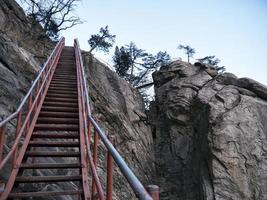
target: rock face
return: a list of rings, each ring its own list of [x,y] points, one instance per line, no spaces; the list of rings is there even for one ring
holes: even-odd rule
[[[118,75],[96,59],[87,53],[83,54],[85,70],[88,76],[89,90],[91,101],[93,116],[99,121],[101,128],[111,135],[115,137],[116,147],[129,166],[144,185],[153,183],[155,174],[154,159],[153,140],[150,127],[147,123],[143,100],[139,92],[128,84],[125,80],[121,79]],[[136,199],[125,179],[122,176],[117,167],[116,168],[114,178],[114,199]],[[99,165],[99,174],[106,174],[106,166],[104,157],[106,156],[105,148],[102,144],[100,150],[100,155],[103,159]],[[100,178],[105,182],[104,175]]]
[[[42,31],[40,27],[36,26],[33,27],[25,15],[21,7],[13,0],[0,0],[0,84],[1,88],[0,93],[0,118],[6,116],[11,112],[15,110],[19,101],[23,97],[37,73],[39,69],[40,63],[44,61],[52,48],[53,44],[49,39],[41,37]]]
[[[249,200],[253,199],[262,200],[267,199],[267,143],[266,139],[267,133],[267,98],[267,87],[253,80],[245,78],[240,79],[229,73],[218,75],[215,70],[210,67],[198,63],[194,66],[177,60],[170,65],[153,74],[155,85],[156,100],[153,104],[151,112],[151,121],[154,125],[153,130],[158,183],[161,188],[161,199],[184,200],[195,200],[200,199],[215,200]]]

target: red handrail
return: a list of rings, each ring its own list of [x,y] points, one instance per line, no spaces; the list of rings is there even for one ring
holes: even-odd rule
[[[30,89],[21,102],[16,111],[7,117],[7,118],[0,122],[0,172],[10,159],[12,158],[13,162],[12,163],[13,168],[17,168],[20,166],[16,166],[17,153],[21,148],[19,144],[28,134],[33,125],[34,117],[37,114],[38,110],[42,103],[42,100],[46,92],[48,86],[52,77],[56,66],[65,43],[65,39],[62,37],[59,41],[45,64],[32,84]],[[13,133],[15,137],[14,136],[14,141],[11,148],[4,157],[4,147],[6,143],[5,140],[6,137],[5,128],[7,125],[12,123],[12,120],[16,120],[16,128]],[[11,188],[5,188],[8,190]]]
[[[92,118],[91,112],[88,92],[89,88],[87,85],[86,77],[85,76],[82,58],[78,41],[76,38],[74,42],[76,64],[77,70],[77,74],[79,91],[79,96],[81,104],[80,106],[79,104],[81,116],[83,121],[82,128],[85,140],[85,149],[87,153],[87,158],[89,162],[89,166],[92,172],[92,199],[96,199],[96,195],[101,200],[105,199],[110,200],[112,199],[112,175],[113,171],[112,166],[113,158],[116,163],[121,171],[123,175],[127,180],[138,198],[142,200],[159,200],[158,191],[159,191],[157,186],[151,186],[147,187],[147,191],[145,188],[131,170],[128,166],[124,160],[115,148],[112,143],[108,138],[106,134],[102,131],[97,122]],[[97,154],[98,136],[101,139],[107,149],[108,153],[107,170],[107,186],[106,195],[105,195],[97,174]],[[91,125],[94,129],[94,135],[93,154],[93,158],[90,147]],[[88,179],[88,177],[83,177],[83,179]]]

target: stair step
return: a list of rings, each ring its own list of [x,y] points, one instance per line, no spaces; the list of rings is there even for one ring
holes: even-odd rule
[[[78,107],[78,103],[66,102],[59,102],[55,101],[57,102],[53,101],[44,101],[43,106],[58,106],[71,107],[76,108]]]
[[[38,192],[19,192],[21,193],[14,192],[10,193],[8,197],[11,198],[22,198],[35,197],[56,196],[73,195],[79,195],[83,194],[83,190],[67,190],[65,191],[56,192],[54,191]]]
[[[69,64],[75,65],[75,61],[73,60],[72,62],[68,60],[62,60],[58,62],[60,63],[58,64],[68,64],[71,65]]]
[[[49,97],[64,98],[74,99],[78,99],[77,95],[71,94],[73,95],[69,94],[70,95],[64,94],[48,94],[45,96]]]
[[[34,132],[36,133],[32,134],[32,138],[48,138],[50,139],[55,138],[70,139],[77,139],[79,138],[79,134],[77,133],[66,133],[62,134],[64,133],[59,134],[45,133]]]
[[[67,124],[36,124],[34,128],[34,131],[42,130],[43,131],[79,131],[79,125]]]
[[[62,85],[73,86],[77,86],[77,81],[73,81],[73,83],[66,81],[63,80],[61,81],[62,80],[58,81],[52,80],[51,83],[53,85],[58,85],[56,84]]]
[[[75,71],[62,71],[58,72],[58,71],[54,73],[57,75],[62,75],[71,76],[75,76],[76,75]]]
[[[53,82],[54,80],[63,81],[73,82],[77,81],[77,78],[76,77],[72,79],[68,78],[69,79],[62,78],[58,77],[60,78],[54,77],[52,78]]]
[[[72,67],[75,66],[75,62],[65,61],[60,61],[62,62],[58,62],[58,66],[68,67]]]
[[[24,163],[22,164],[21,164],[20,168],[25,169],[57,169],[64,168],[62,169],[67,168],[80,168],[81,166],[81,164],[79,163],[32,163],[34,164],[30,163]]]
[[[52,80],[50,85],[55,86],[59,85],[62,86],[66,86],[71,87],[69,86],[76,87],[77,85],[77,80],[73,80],[73,82],[71,82],[67,80],[68,81],[62,80],[57,81],[59,80]]]
[[[80,152],[63,152],[47,151],[26,151],[25,156],[32,157],[80,157]]]
[[[61,87],[68,88],[72,88],[77,90],[77,84],[73,84],[59,83],[51,83],[50,86],[55,87]]]
[[[42,106],[41,111],[47,111],[62,112],[78,112],[79,109],[77,108],[69,107],[53,106]]]
[[[59,87],[55,86],[50,86],[49,89],[56,90],[72,91],[77,91],[77,87],[61,87],[63,86]]]
[[[64,142],[66,141],[62,142],[46,141],[30,141],[29,144],[29,146],[34,147],[79,147],[81,143],[73,141]]]
[[[52,77],[55,78],[63,78],[67,80],[73,80],[77,79],[77,77],[73,75],[62,75],[56,74]]]
[[[55,88],[65,90],[73,90],[77,91],[77,86],[70,85],[72,86],[61,84],[56,85],[54,84],[50,84],[50,87],[48,88]]]
[[[58,65],[58,68],[57,66],[56,71],[65,71],[63,70],[70,71],[68,70],[72,71],[75,71],[76,73],[76,67],[75,67],[72,65],[67,66],[65,65]]]
[[[72,65],[71,67],[58,67],[55,72],[74,72],[75,74],[76,70],[76,67],[75,69]]]
[[[70,118],[74,118],[79,116],[79,113],[62,112],[55,112],[41,111],[39,115],[41,117],[55,117]]]
[[[58,65],[57,69],[55,70],[58,71],[75,71],[76,73],[76,67],[75,69],[74,65],[68,65],[70,66],[64,65]]]
[[[76,91],[70,91],[62,90],[58,90],[50,89],[49,87],[47,95],[48,94],[73,94],[77,95],[79,93]]]
[[[78,99],[63,98],[57,97],[46,97],[45,99],[45,103],[47,101],[58,102],[62,102],[77,103],[78,101]]]
[[[52,78],[52,82],[58,79],[61,79],[58,81],[63,82],[73,81],[73,82],[77,80],[76,76],[62,75],[54,75],[53,80]]]
[[[29,183],[46,182],[63,182],[76,181],[80,181],[82,178],[82,176],[23,176],[21,177],[16,177],[15,182],[18,183]]]
[[[77,118],[61,118],[45,117],[40,117],[37,119],[37,123],[44,124],[44,123],[55,124],[62,124],[66,123],[71,124],[77,124],[79,123],[79,119]]]

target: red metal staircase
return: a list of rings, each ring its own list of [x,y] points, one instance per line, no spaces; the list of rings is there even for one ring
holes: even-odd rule
[[[88,88],[86,82],[79,45],[76,39],[73,47],[64,47],[64,37],[58,43],[45,65],[40,72],[29,91],[16,111],[0,123],[0,174],[11,166],[11,172],[6,180],[2,182],[2,191],[0,191],[0,200],[11,199],[26,199],[32,197],[45,197],[71,195],[76,199],[90,199],[111,200],[113,187],[113,160],[116,162],[122,173],[126,178],[139,199],[149,200],[158,199],[158,190],[157,186],[149,186],[146,190],[124,161],[104,132],[100,128],[91,115],[88,93]],[[97,150],[99,138],[103,142],[107,149],[107,185],[105,193],[97,173]],[[65,186],[72,182],[75,186],[70,189],[37,191],[28,189],[39,184],[41,188],[46,184],[56,183],[63,188],[71,188]],[[7,133],[11,135],[14,131],[13,141],[8,152],[3,150],[7,143],[5,139]],[[36,176],[36,170],[43,171],[52,171],[52,173],[44,173],[41,175]],[[6,127],[15,123],[17,127],[12,131],[12,127],[6,132]],[[72,175],[61,175],[63,170]],[[87,178],[92,175],[92,182]],[[92,145],[90,137],[94,137]],[[21,184],[28,190],[22,189]]]

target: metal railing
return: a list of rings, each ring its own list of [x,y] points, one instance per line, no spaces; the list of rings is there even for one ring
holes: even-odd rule
[[[85,139],[84,144],[81,144],[82,149],[86,149],[86,161],[88,161],[83,163],[91,170],[92,174],[92,195],[91,199],[97,199],[96,196],[101,200],[107,199],[108,200],[112,200],[113,180],[113,160],[115,161],[123,175],[127,180],[136,195],[138,199],[145,200],[157,200],[160,198],[158,196],[159,190],[157,186],[153,185],[148,186],[146,189],[128,166],[122,157],[118,152],[113,145],[113,137],[108,138],[108,137],[100,127],[96,121],[92,116],[91,112],[88,92],[89,90],[85,76],[83,63],[79,45],[77,38],[74,42],[75,55],[77,72],[78,86],[79,103],[80,123],[80,130],[84,135],[80,137]],[[99,138],[103,143],[108,151],[107,160],[107,181],[106,192],[105,194],[103,189],[97,174],[97,155]],[[91,129],[94,129],[93,157],[92,155],[90,145]],[[82,174],[85,184],[88,184],[88,178],[86,172]],[[85,194],[85,198],[88,199],[90,198],[89,194]],[[84,189],[89,186],[84,185]]]
[[[59,59],[60,55],[65,43],[65,39],[61,38],[52,52],[47,61],[32,84],[28,92],[21,102],[17,110],[5,119],[0,122],[0,173],[10,160],[12,169],[18,169],[26,149],[40,110],[49,85]],[[11,174],[6,185],[0,199],[5,199],[5,196],[7,196],[11,189],[13,184],[8,183],[14,182],[15,176]],[[11,146],[7,152],[4,152],[4,147],[9,145],[6,140],[7,134],[6,129],[7,125],[9,129],[9,137],[13,138],[13,142]]]

